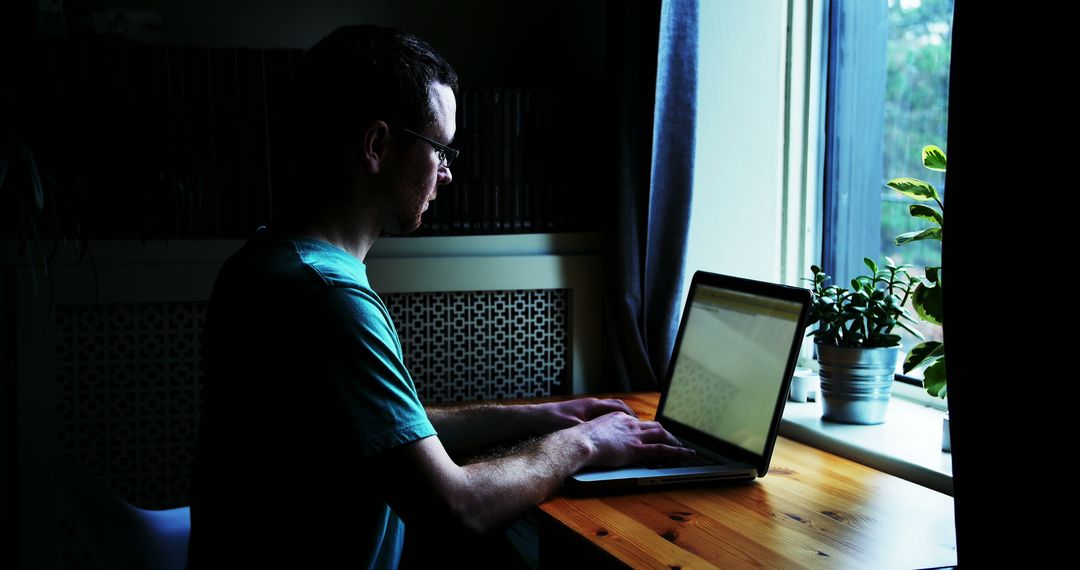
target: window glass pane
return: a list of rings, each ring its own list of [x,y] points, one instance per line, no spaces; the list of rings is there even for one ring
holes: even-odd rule
[[[883,170],[881,213],[881,256],[890,256],[898,263],[914,264],[916,273],[921,275],[927,266],[939,266],[941,262],[941,241],[925,240],[898,246],[893,241],[901,233],[921,230],[930,226],[930,222],[911,217],[907,209],[914,201],[883,185],[887,180],[898,177],[913,177],[929,182],[944,196],[944,173],[929,171],[921,165],[921,148],[931,144],[941,147],[946,153],[947,115],[953,5],[953,0],[889,0],[889,34],[887,48],[887,83],[886,87]],[[917,327],[927,339],[941,340],[941,327],[920,322]],[[908,349],[919,341],[904,331],[898,330],[904,337],[904,350]],[[916,315],[909,302],[909,313]]]

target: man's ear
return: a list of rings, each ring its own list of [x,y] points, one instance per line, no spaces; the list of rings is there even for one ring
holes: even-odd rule
[[[375,174],[379,172],[388,150],[390,133],[388,125],[379,119],[370,123],[363,134],[362,145],[360,154],[361,162],[370,174]]]

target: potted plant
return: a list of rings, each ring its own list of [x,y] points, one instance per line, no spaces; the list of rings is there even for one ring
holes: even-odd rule
[[[898,325],[922,339],[921,334],[902,321],[916,322],[905,310],[904,305],[922,280],[907,273],[911,265],[898,265],[886,256],[886,266],[880,268],[870,258],[863,258],[870,273],[852,279],[850,288],[827,284],[830,278],[819,266],[812,266],[812,301],[809,324],[819,324],[808,336],[814,335],[820,370],[823,420],[860,424],[879,424],[884,422],[900,347],[900,336],[891,332]]]
[[[913,178],[894,178],[888,182],[887,186],[918,202],[909,206],[909,213],[913,217],[931,222],[931,226],[923,230],[905,233],[895,238],[896,246],[927,239],[943,241],[944,207],[936,188],[928,182]],[[925,341],[912,348],[904,362],[903,371],[907,373],[925,367],[923,383],[924,389],[932,396],[945,398],[947,393],[944,343],[937,341]],[[912,304],[918,315],[926,322],[943,326],[943,306],[942,299],[943,279],[942,266],[925,268],[925,276],[916,287],[912,299]],[[925,168],[935,171],[946,172],[946,154],[937,146],[929,145],[922,148],[922,161]],[[948,416],[946,411],[943,429],[943,450],[950,451]],[[931,201],[937,204],[938,209],[922,203]]]

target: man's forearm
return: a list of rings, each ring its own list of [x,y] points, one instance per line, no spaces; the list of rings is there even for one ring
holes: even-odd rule
[[[434,406],[425,408],[429,419],[436,430],[447,451],[452,455],[478,450],[503,442],[516,440],[550,431],[544,424],[541,411],[533,405],[506,405],[482,403],[457,406]]]
[[[584,397],[569,400],[525,405],[505,405],[485,403],[450,406],[437,406],[425,408],[430,420],[438,432],[445,448],[453,455],[486,448],[499,443],[518,440],[527,437],[547,434],[579,424],[612,412],[621,412],[634,416],[634,411],[621,400]]]
[[[509,520],[552,495],[566,478],[583,467],[595,450],[577,430],[567,429],[552,433],[527,444],[511,455],[490,461],[464,466],[463,470],[470,490],[462,507],[462,517],[467,527],[475,531],[486,532]]]

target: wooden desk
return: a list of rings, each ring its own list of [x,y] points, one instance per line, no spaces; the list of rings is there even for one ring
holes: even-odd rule
[[[956,565],[953,498],[831,454],[781,437],[776,446],[767,476],[750,483],[718,487],[593,498],[556,497],[540,505],[540,554],[542,567],[622,566],[658,568],[745,567],[786,568],[814,567],[857,568],[923,568]],[[620,395],[643,418],[652,418],[660,395],[656,393]]]

